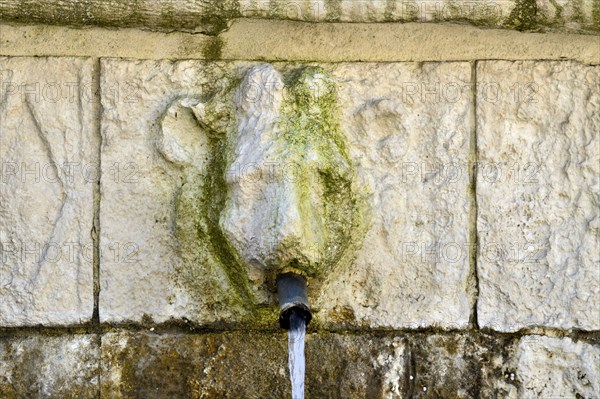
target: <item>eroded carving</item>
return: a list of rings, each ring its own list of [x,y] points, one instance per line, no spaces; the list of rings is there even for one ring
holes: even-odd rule
[[[222,269],[237,293],[238,299],[253,302],[259,294],[254,286],[273,288],[273,276],[285,271],[291,271],[319,281],[332,269],[348,262],[361,236],[363,197],[357,187],[356,174],[347,152],[345,140],[338,119],[336,86],[323,70],[311,67],[291,72],[284,77],[270,65],[260,65],[250,69],[237,89],[229,93],[230,109],[222,105],[227,102],[215,97],[208,101],[190,100],[177,100],[163,118],[158,150],[165,159],[182,167],[205,171],[192,179],[197,189],[188,188],[179,200],[176,230],[194,231],[196,240],[184,239],[198,246],[198,260]],[[206,152],[199,165],[195,155],[199,144],[180,139],[168,122],[181,107],[188,109],[206,133]],[[189,226],[189,219],[194,220],[193,226]]]

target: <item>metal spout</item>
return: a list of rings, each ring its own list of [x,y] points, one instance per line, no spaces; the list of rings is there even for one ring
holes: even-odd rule
[[[278,276],[276,281],[280,308],[279,325],[284,329],[289,330],[290,326],[290,316],[295,313],[303,317],[307,326],[312,318],[312,314],[308,305],[307,290],[307,284],[305,278],[293,273],[286,273]]]

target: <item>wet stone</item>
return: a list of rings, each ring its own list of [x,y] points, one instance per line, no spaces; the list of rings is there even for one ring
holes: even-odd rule
[[[350,334],[308,333],[306,343],[306,396],[317,398],[379,398],[386,399],[412,397],[478,398],[479,392],[496,395],[515,390],[515,385],[502,382],[509,367],[507,355],[511,341],[478,335],[458,334],[417,334],[404,336],[392,334]],[[245,397],[278,398],[290,397],[290,384],[287,366],[287,333],[250,333],[238,332],[192,335],[120,332],[112,332],[102,337],[102,397],[119,398],[154,398],[175,397],[198,398],[236,398]]]
[[[0,397],[4,399],[43,398],[60,398],[71,399],[94,398],[98,396],[99,370],[99,356],[100,352],[97,336],[93,335],[51,336],[36,335],[27,337],[12,337],[0,336]]]
[[[516,378],[520,385],[519,398],[571,397],[576,398],[598,398],[600,391],[600,346],[582,341],[577,341],[570,338],[555,338],[536,335],[532,335],[521,338],[515,356],[518,363]]]

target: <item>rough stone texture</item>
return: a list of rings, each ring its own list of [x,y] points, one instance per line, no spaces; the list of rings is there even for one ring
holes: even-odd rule
[[[537,19],[540,23],[551,27],[576,30],[581,30],[588,29],[592,31],[600,32],[600,3],[595,0],[535,0]]]
[[[358,184],[368,204],[364,244],[353,263],[328,275],[321,291],[316,285],[310,292],[320,320],[326,323],[380,327],[415,327],[436,325],[450,329],[467,326],[472,298],[469,294],[467,166],[471,125],[470,68],[467,63],[427,64],[355,64],[323,65],[339,86],[341,131],[348,141],[348,153],[357,170]],[[197,216],[206,200],[201,200],[207,177],[216,174],[207,168],[218,149],[209,151],[205,141],[211,137],[209,124],[218,123],[229,104],[222,88],[237,87],[248,63],[142,62],[107,60],[102,65],[103,121],[101,232],[101,280],[100,317],[103,322],[141,321],[145,313],[156,321],[185,318],[198,323],[233,322],[250,315],[248,323],[259,325],[262,319],[235,294],[236,285],[249,278],[249,293],[266,311],[266,325],[274,323],[275,302],[260,271],[230,270],[231,261],[219,260],[209,245],[215,232],[200,237],[207,223]],[[198,118],[179,98],[211,98],[213,92],[218,100],[205,120]],[[247,164],[232,172],[248,179]],[[282,71],[294,66],[276,65]],[[115,246],[122,250],[115,258]]]
[[[241,15],[245,17],[256,18],[288,19],[306,21],[339,22],[368,22],[417,21],[423,22],[440,21],[466,20],[472,23],[490,26],[502,26],[502,22],[507,19],[515,5],[515,1],[483,1],[475,3],[461,0],[457,1],[444,0],[440,1],[417,0],[409,2],[397,0],[388,1],[384,0],[318,0],[306,2],[298,1],[241,0],[239,8]]]
[[[364,241],[349,264],[338,264],[323,282],[310,282],[310,298],[316,314],[307,339],[307,398],[600,398],[599,200],[600,69],[569,62],[478,62],[478,169],[477,182],[478,276],[468,270],[469,238],[476,214],[466,168],[473,116],[469,64],[459,63],[321,65],[339,84],[342,130],[361,196],[366,199]],[[99,335],[81,335],[82,329],[22,329],[19,325],[62,325],[89,322],[92,311],[92,227],[98,144],[92,112],[92,62],[81,59],[1,59],[0,67],[0,398],[289,398],[286,335],[277,331],[275,298],[260,267],[232,267],[231,258],[215,256],[215,235],[198,236],[207,225],[197,214],[226,196],[225,187],[215,183],[212,159],[229,151],[218,133],[262,130],[248,121],[264,115],[264,108],[255,109],[252,94],[273,95],[264,84],[244,91],[249,113],[237,113],[237,125],[231,122],[230,96],[253,64],[103,60],[104,102],[100,318]],[[233,2],[182,16],[161,9],[167,2],[136,1],[137,14],[129,2],[58,1],[43,9],[37,1],[3,2],[12,12],[40,11],[30,18],[47,21],[49,13],[59,11],[53,22],[79,24],[82,11],[90,23],[201,31],[214,34],[226,28],[230,18],[244,14],[256,19],[239,21],[220,36],[38,26],[2,26],[2,54],[60,54],[149,58],[356,61],[520,59],[573,59],[599,64],[600,36],[552,34],[541,35],[433,24],[312,24],[256,20],[262,18],[338,21],[430,20],[465,18],[477,24],[523,30],[599,30],[600,1],[551,0],[475,4],[475,8],[500,7],[501,20],[489,13],[460,15],[474,3],[417,1],[400,10],[395,2],[323,1],[308,9],[291,2],[239,3],[240,9],[227,9]],[[252,226],[259,210],[290,207],[290,187],[284,183],[275,190],[280,201],[259,197],[259,206],[237,214]],[[251,182],[253,168],[235,172],[245,180],[237,201],[247,207],[246,193],[266,187]],[[253,332],[195,333],[209,323],[254,328]],[[239,145],[239,154],[255,156],[269,145],[251,139]],[[477,290],[478,329],[447,332],[441,330],[466,328]],[[295,87],[289,71],[298,65],[274,64],[284,79],[271,81]],[[527,329],[557,337],[499,333]],[[127,332],[106,324],[139,322]],[[203,0],[189,3],[189,8],[217,5]],[[225,230],[245,226],[232,216]],[[201,196],[207,184],[220,196]],[[313,73],[307,84],[322,89]],[[326,333],[328,329],[350,328],[343,334]],[[71,162],[73,176],[66,175],[64,162]],[[372,331],[378,329],[408,329],[402,332]],[[295,229],[306,225],[299,219],[293,219]],[[112,3],[123,12],[108,12]],[[151,331],[133,331],[146,325]]]
[[[354,178],[356,172],[347,152],[346,134],[341,133],[339,115],[335,112],[339,101],[335,87],[337,82],[322,68],[310,67],[284,85],[282,75],[270,64],[263,64],[249,70],[235,95],[236,123],[229,138],[228,155],[225,163],[227,192],[226,201],[218,222],[227,240],[240,256],[244,265],[252,269],[251,273],[264,275],[261,280],[274,282],[276,275],[289,272],[321,280],[335,267],[342,267],[361,238],[362,209],[364,205]],[[256,95],[257,87],[261,87],[260,95]]]
[[[504,344],[500,341],[487,338],[479,339],[465,335],[404,336],[346,335],[321,333],[307,335],[306,350],[306,397],[311,398],[378,398],[385,399],[406,398],[478,398],[480,390],[495,396],[484,397],[506,397],[505,393],[516,389],[513,382],[495,382],[506,378],[505,357],[499,352]],[[287,364],[286,334],[231,333],[190,335],[114,332],[102,337],[102,368],[101,383],[102,397],[111,398],[133,397],[146,399],[172,397],[201,398],[291,398]]]
[[[546,29],[576,30],[585,29],[600,31],[600,7],[595,0],[485,0],[481,1],[461,0],[415,0],[411,1],[399,0],[204,0],[196,1],[176,0],[141,0],[133,2],[126,2],[95,0],[46,0],[42,2],[29,0],[4,0],[2,6],[2,20],[15,22],[40,23],[81,26],[92,25],[115,27],[132,27],[166,31],[177,30],[214,34],[223,31],[234,18],[278,19],[317,22],[405,22],[410,21],[429,22],[452,21],[490,27],[502,27],[521,30]]]
[[[406,394],[387,396],[389,398],[452,398],[460,399],[473,398],[509,398],[517,389],[515,381],[506,378],[514,369],[514,363],[510,356],[514,344],[512,339],[508,337],[494,337],[483,334],[470,334],[466,333],[444,334],[431,333],[414,335],[409,337],[411,362],[412,366],[408,378],[413,385]],[[414,379],[409,378],[413,375]]]
[[[84,399],[97,397],[99,388],[99,358],[100,352],[97,337],[93,335],[53,336],[35,335],[27,337],[0,337],[0,395],[3,399],[48,398]]]
[[[570,62],[489,62],[478,63],[478,148],[479,152],[477,186],[479,250],[478,262],[479,286],[478,317],[480,326],[505,331],[512,331],[535,326],[600,330],[600,278],[599,269],[600,221],[599,212],[600,138],[600,67],[585,66]]]
[[[153,331],[110,331],[99,336],[78,334],[69,336],[37,335],[26,337],[18,335],[0,337],[0,396],[4,399],[37,398],[96,398],[100,389],[100,398],[254,398],[285,398],[291,396],[287,365],[287,338],[285,332],[222,332],[197,334],[171,331],[160,327]],[[369,398],[373,399],[422,398],[511,398],[598,398],[600,391],[600,347],[596,344],[565,338],[528,335],[519,338],[508,335],[477,333],[415,333],[399,335],[394,333],[335,334],[321,332],[306,334],[306,394],[308,398]]]
[[[518,397],[527,399],[532,398],[600,398],[600,347],[583,342],[575,342],[569,338],[562,339],[533,335],[522,338],[515,354],[517,361],[517,367],[516,377],[520,386]]]
[[[162,33],[144,30],[91,27],[84,29],[46,25],[19,25],[0,23],[1,46],[0,55],[15,56],[69,56],[118,57],[142,59],[181,59],[272,60],[334,62],[371,61],[375,62],[440,61],[472,61],[485,59],[536,60],[575,60],[585,63],[600,64],[600,36],[581,34],[520,32],[508,30],[488,29],[456,24],[425,24],[419,23],[311,24],[302,22],[249,19],[241,19],[233,22],[230,28],[217,38],[183,32]]]
[[[1,99],[0,116],[0,326],[44,325],[61,325],[85,322],[91,318],[93,306],[93,251],[91,235],[93,218],[93,190],[98,177],[98,140],[94,130],[92,72],[91,60],[68,58],[1,58],[0,63]]]
[[[101,222],[101,265],[100,320],[107,321],[141,320],[145,313],[158,322],[184,317],[207,322],[229,318],[243,310],[231,300],[233,288],[225,270],[219,268],[214,259],[206,257],[199,261],[198,257],[206,254],[207,240],[197,238],[198,225],[195,216],[199,205],[206,166],[211,158],[206,130],[200,127],[189,109],[176,104],[179,98],[208,96],[216,87],[230,84],[225,76],[236,68],[233,64],[192,62],[171,63],[164,61],[135,62],[103,59],[101,80],[103,112],[102,123],[102,169],[100,218]]]
[[[465,63],[427,63],[420,64],[341,64],[332,71],[339,80],[342,109],[342,131],[347,132],[351,157],[357,169],[362,188],[369,193],[370,225],[352,266],[335,271],[329,277],[321,294],[313,303],[327,316],[321,316],[327,323],[377,327],[412,328],[435,325],[444,328],[459,328],[467,326],[471,304],[468,281],[469,266],[468,219],[468,167],[469,137],[472,126],[472,108],[470,86],[470,66]]]

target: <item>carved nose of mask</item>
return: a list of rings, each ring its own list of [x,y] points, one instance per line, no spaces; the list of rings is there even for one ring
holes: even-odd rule
[[[275,206],[273,239],[274,243],[273,252],[267,256],[273,262],[273,266],[278,269],[296,268],[304,272],[310,272],[309,268],[318,258],[318,244],[323,241],[322,231],[316,204],[310,200],[308,190],[303,190],[297,182],[285,181],[278,191]]]

